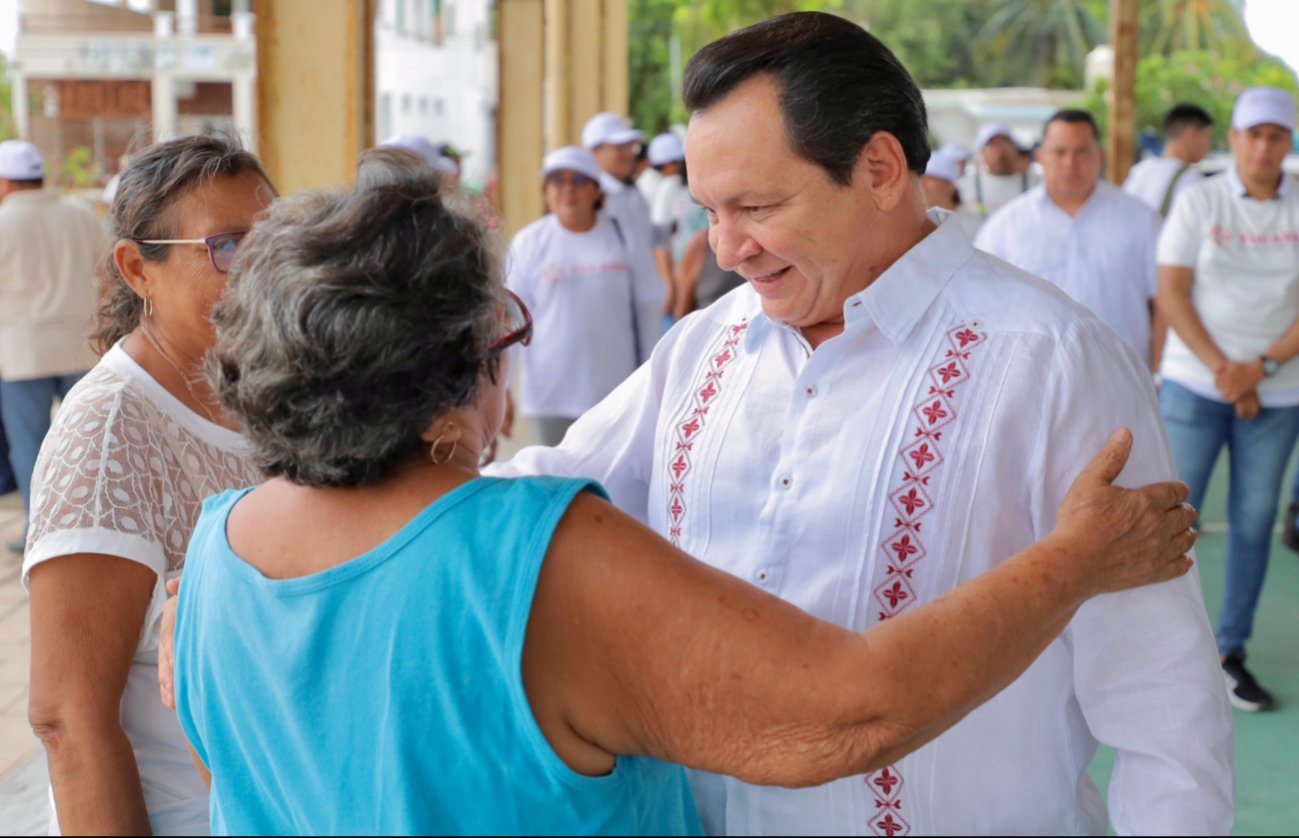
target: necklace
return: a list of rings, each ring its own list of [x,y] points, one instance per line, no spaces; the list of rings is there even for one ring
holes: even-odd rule
[[[168,363],[181,379],[193,400],[207,415],[212,424],[219,424],[211,410],[207,406],[197,395],[193,388],[189,377],[183,373],[178,365],[162,347],[147,328],[141,328],[142,334],[160,356]]]

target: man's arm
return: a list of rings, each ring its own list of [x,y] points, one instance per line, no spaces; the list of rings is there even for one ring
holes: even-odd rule
[[[1119,751],[1108,795],[1112,819],[1118,834],[1228,834],[1234,819],[1232,722],[1213,637],[1196,573],[1169,583],[1095,598],[1081,608],[1064,635],[1073,647],[1076,696],[1093,736]],[[1117,483],[1128,487],[1177,477],[1149,377],[1137,355],[1091,322],[1079,324],[1059,349],[1049,386],[1040,453],[1041,471],[1030,478],[1046,493],[1035,506],[1036,531],[1044,535],[1054,523],[1054,511],[1075,473],[1111,427],[1122,424],[1134,432],[1133,455]],[[1103,389],[1106,399],[1094,398]]]

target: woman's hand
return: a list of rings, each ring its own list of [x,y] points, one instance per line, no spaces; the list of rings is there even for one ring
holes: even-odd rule
[[[158,671],[161,699],[163,704],[173,711],[176,709],[174,693],[174,635],[178,601],[178,596],[181,578],[177,578],[165,583],[169,598],[164,606],[161,621],[158,654]]]
[[[1050,537],[1055,546],[1074,557],[1083,582],[1094,593],[1113,592],[1169,580],[1185,574],[1193,564],[1185,554],[1193,547],[1198,533],[1192,528],[1197,512],[1185,502],[1189,489],[1180,482],[1158,483],[1138,489],[1125,489],[1112,485],[1128,460],[1132,443],[1131,431],[1122,429],[1114,433],[1100,453],[1076,479],[1059,509],[1056,528]]]

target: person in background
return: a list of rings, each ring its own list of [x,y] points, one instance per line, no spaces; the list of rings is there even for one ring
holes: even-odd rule
[[[45,167],[41,153],[33,144],[19,140],[0,142],[0,416],[7,441],[8,465],[29,517],[32,504],[31,484],[39,450],[50,427],[51,410],[94,363],[88,339],[96,304],[95,275],[104,247],[104,230],[94,211],[81,202],[44,188]],[[6,545],[11,552],[22,553],[25,539],[21,537]]]
[[[963,206],[958,186],[960,168],[956,160],[945,155],[940,149],[931,156],[921,179],[921,185],[928,207],[943,209],[953,213],[964,231],[972,240],[982,223],[978,217]]]
[[[958,179],[964,176],[968,165],[973,156],[969,149],[957,142],[948,142],[939,147],[937,153],[955,162],[957,169]]]
[[[614,389],[650,355],[660,327],[658,306],[640,289],[657,283],[652,266],[642,257],[638,262],[616,220],[601,208],[600,168],[590,152],[570,145],[547,154],[541,170],[547,215],[519,231],[511,243],[506,263],[506,286],[521,298],[535,316],[536,348],[523,357],[519,414],[534,423],[538,439],[547,444],[558,444],[573,421]]]
[[[1154,325],[1156,282],[1155,255],[1159,233],[1159,218],[1142,202],[1100,178],[1104,160],[1097,126],[1089,113],[1079,110],[1063,110],[1052,115],[1046,122],[1039,157],[1044,173],[1044,183],[1008,203],[985,223],[975,239],[975,246],[1053,283],[1075,300],[1088,307],[1140,356],[1147,369],[1151,369],[1158,352],[1153,335],[1162,346],[1162,325]]]
[[[583,128],[582,143],[595,157],[601,169],[600,185],[604,195],[604,210],[617,223],[635,262],[648,257],[655,266],[661,285],[654,291],[647,287],[640,290],[647,295],[644,302],[656,295],[661,315],[670,314],[672,310],[673,281],[672,258],[666,239],[654,228],[648,204],[638,187],[632,185],[637,156],[644,141],[644,135],[615,113],[605,112],[592,117]],[[662,332],[662,328],[655,328],[656,336]]]
[[[460,182],[460,166],[458,160],[442,154],[442,146],[435,144],[425,137],[417,134],[397,134],[382,142],[379,147],[392,147],[404,149],[418,155],[431,167],[442,175],[452,187],[458,187]]]
[[[648,148],[642,145],[638,147],[637,154],[633,170],[632,180],[636,186],[647,206],[652,205],[657,188],[661,182],[663,176],[655,167],[650,164]]]
[[[716,254],[709,243],[707,229],[700,229],[685,244],[681,256],[677,261],[677,287],[675,319],[679,320],[694,311],[707,308],[731,291],[745,284],[744,278],[736,272],[722,269],[717,262]],[[704,212],[696,206],[692,206],[690,213]]]
[[[1204,176],[1193,167],[1207,156],[1211,149],[1213,118],[1203,109],[1193,104],[1179,104],[1170,109],[1163,119],[1164,147],[1161,156],[1140,162],[1131,169],[1123,185],[1124,190],[1145,202],[1163,219],[1167,218],[1175,197],[1188,187],[1202,180]]]
[[[1041,182],[1037,174],[1021,166],[1021,147],[1010,128],[1002,123],[988,123],[980,128],[976,142],[979,158],[976,165],[968,167],[959,184],[960,191],[968,209],[983,221],[1011,200],[1027,192]]]
[[[650,203],[651,219],[656,228],[661,241],[665,241],[675,260],[678,249],[676,237],[683,225],[686,212],[693,202],[690,196],[684,158],[684,146],[676,133],[666,132],[655,137],[650,143],[648,152],[650,163],[662,176]]]
[[[1297,108],[1289,92],[1263,86],[1242,91],[1234,107],[1229,138],[1235,162],[1225,173],[1185,189],[1174,203],[1158,243],[1159,306],[1172,328],[1161,368],[1160,403],[1181,478],[1191,487],[1193,499],[1203,499],[1216,460],[1225,445],[1230,462],[1226,583],[1218,620],[1217,645],[1232,705],[1243,711],[1271,710],[1276,701],[1245,666],[1246,651],[1267,569],[1283,473],[1299,435],[1299,308],[1299,186],[1282,168],[1293,142]]]
[[[681,764],[772,786],[798,787],[869,770],[924,744],[1018,676],[1092,595],[1183,575],[1194,512],[1178,503],[1186,488],[1168,483],[1131,492],[1109,485],[1122,468],[1131,439],[1119,433],[1074,482],[1051,533],[991,572],[912,612],[862,633],[817,620],[732,576],[706,567],[609,504],[597,483],[580,478],[483,479],[478,464],[502,416],[511,346],[529,346],[528,312],[502,289],[483,229],[438,200],[443,185],[425,169],[368,173],[366,161],[355,188],[342,194],[301,194],[274,208],[251,236],[217,312],[213,375],[224,406],[245,428],[267,482],[209,499],[193,536],[174,620],[174,705],[199,761],[210,769],[212,830],[216,835],[691,834],[701,827]]]
[[[548,474],[597,478],[619,506],[695,557],[820,617],[857,632],[905,614],[1046,535],[1074,475],[1112,427],[1131,427],[1138,441],[1124,477],[1137,485],[1175,475],[1148,368],[1107,326],[1056,288],[974,248],[950,214],[926,210],[919,181],[931,152],[922,91],[885,45],[857,24],[832,14],[794,12],[736,31],[696,51],[684,74],[683,100],[690,117],[686,146],[692,193],[707,212],[718,263],[745,276],[748,284],[674,326],[635,375],[574,424],[558,448],[528,447],[489,472],[497,476]],[[791,791],[696,771],[692,781],[706,828],[717,834],[1105,834],[1105,801],[1086,770],[1101,741],[1118,750],[1107,806],[1118,834],[1227,834],[1233,823],[1231,717],[1202,596],[1193,577],[1087,603],[1053,647],[1009,689],[923,748],[867,775]]]
[[[238,244],[276,195],[255,157],[226,138],[196,135],[161,143],[140,152],[122,172],[112,214],[115,243],[104,276],[95,342],[103,357],[68,395],[41,453],[33,486],[32,519],[22,578],[30,593],[32,652],[29,718],[46,751],[57,827],[64,834],[202,835],[208,832],[208,797],[175,718],[158,700],[157,648],[166,581],[178,577],[201,504],[208,495],[261,482],[243,437],[231,427],[200,369],[214,336],[208,313],[223,290]]]

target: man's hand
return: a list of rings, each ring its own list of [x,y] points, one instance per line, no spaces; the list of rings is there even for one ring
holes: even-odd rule
[[[1258,359],[1247,362],[1226,362],[1214,370],[1216,386],[1225,400],[1234,404],[1240,401],[1254,390],[1264,377],[1262,362]]]
[[[158,655],[158,670],[161,700],[164,705],[173,711],[176,709],[174,693],[174,636],[179,590],[181,579],[177,578],[166,583],[166,588],[169,595],[162,614]]]
[[[1256,418],[1261,410],[1261,402],[1256,391],[1252,390],[1234,404],[1237,417],[1245,421],[1251,421]]]
[[[1197,512],[1185,502],[1190,489],[1180,482],[1164,482],[1129,491],[1113,485],[1126,463],[1131,450],[1132,433],[1124,429],[1113,434],[1102,451],[1077,478],[1060,507],[1052,538],[1067,552],[1080,558],[1076,566],[1084,582],[1093,593],[1106,593],[1173,579],[1189,571],[1191,560],[1185,555],[1195,543],[1196,533],[1192,526]]]

